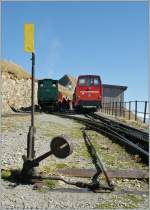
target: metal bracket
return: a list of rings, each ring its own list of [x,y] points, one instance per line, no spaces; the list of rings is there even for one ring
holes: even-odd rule
[[[61,136],[56,136],[58,137],[53,138],[50,144],[50,151],[49,151],[38,157],[34,159],[29,159],[25,156],[22,157],[24,161],[23,168],[21,172],[21,179],[25,181],[26,180],[30,181],[31,180],[33,176],[33,172],[34,168],[35,167],[39,166],[39,163],[46,158],[53,154],[54,155],[58,158],[62,158],[61,159],[65,158],[70,155],[73,151],[73,147],[65,138]]]

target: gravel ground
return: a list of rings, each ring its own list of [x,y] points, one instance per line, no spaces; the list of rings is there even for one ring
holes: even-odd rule
[[[39,190],[34,190],[32,185],[17,185],[15,188],[12,183],[1,178],[1,205],[2,209],[18,209],[36,209],[59,208],[73,208],[77,209],[82,208],[90,208],[88,209],[97,208],[101,209],[124,208],[135,208],[148,209],[148,185],[147,181],[114,179],[113,181],[116,187],[114,192],[110,193],[101,193],[99,194],[93,193],[85,189],[81,189],[67,185],[61,182],[57,182],[54,189],[50,189],[47,185]],[[41,171],[47,174],[54,174],[56,169],[61,168],[70,168],[74,167],[81,168],[93,168],[85,146],[83,142],[82,134],[80,128],[84,126],[80,124],[68,119],[61,118],[57,116],[45,114],[37,114],[35,118],[36,126],[35,146],[36,156],[38,156],[48,151],[50,140],[57,135],[65,135],[74,146],[74,151],[70,156],[63,160],[58,159],[52,155],[40,163],[39,171]],[[30,123],[30,116],[11,116],[2,118],[2,132],[1,137],[2,141],[1,150],[1,165],[2,169],[10,170],[13,169],[21,169],[23,164],[22,155],[26,153],[26,145],[27,135]],[[148,169],[148,167],[140,163],[136,162],[134,158],[127,154],[125,150],[110,141],[105,137],[92,131],[89,134],[90,138],[93,138],[93,143],[96,147],[105,164],[105,166],[111,168],[126,169],[130,168],[141,169]],[[77,178],[67,178],[65,179],[78,180],[84,180]],[[84,179],[85,182],[90,180]]]

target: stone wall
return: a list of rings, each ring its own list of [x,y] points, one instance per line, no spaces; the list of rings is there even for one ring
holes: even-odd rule
[[[5,72],[4,74],[2,71],[2,81],[1,86],[2,104],[2,114],[12,112],[13,109],[17,110],[23,107],[24,108],[31,106],[31,79],[19,79],[15,77],[12,77],[12,75],[8,73]],[[37,90],[38,86],[37,82],[35,82],[35,104],[37,104]]]

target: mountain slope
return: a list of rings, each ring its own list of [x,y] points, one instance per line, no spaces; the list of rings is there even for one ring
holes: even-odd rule
[[[11,78],[15,78],[20,80],[21,79],[30,79],[31,77],[31,75],[20,66],[17,64],[7,61],[0,61],[0,63],[2,74],[8,75],[10,79]]]

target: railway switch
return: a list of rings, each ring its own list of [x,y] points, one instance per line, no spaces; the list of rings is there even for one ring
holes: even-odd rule
[[[65,138],[61,136],[57,136],[56,138],[55,136],[51,142],[50,147],[52,152],[57,158],[61,158],[61,159],[65,158],[71,154],[72,154],[73,150],[73,148],[72,144],[69,143]]]
[[[26,180],[28,178],[29,181],[31,177],[32,179],[32,172],[33,168],[39,166],[39,163],[46,158],[53,154],[54,156],[58,158],[63,159],[69,156],[73,152],[73,148],[72,144],[68,142],[65,138],[61,136],[58,136],[53,138],[50,144],[50,151],[49,151],[38,157],[32,160],[28,159],[24,156],[23,157],[24,162],[23,167],[21,174],[21,178],[22,180]]]

